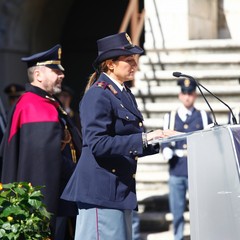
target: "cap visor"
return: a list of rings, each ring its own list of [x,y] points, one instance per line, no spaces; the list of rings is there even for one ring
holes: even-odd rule
[[[58,69],[62,71],[66,70],[62,67],[63,66],[59,64],[55,65],[57,64],[52,64],[50,65],[45,65],[45,66],[50,68],[53,69]]]

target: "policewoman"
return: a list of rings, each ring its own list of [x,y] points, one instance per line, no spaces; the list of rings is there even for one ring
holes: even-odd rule
[[[127,33],[123,32],[102,38],[97,41],[98,55],[93,64],[95,71],[90,77],[85,93],[80,103],[80,115],[83,139],[83,146],[82,153],[75,170],[62,195],[63,199],[77,202],[79,210],[79,214],[77,218],[75,240],[93,240],[97,239],[112,240],[130,240],[132,235],[132,210],[137,209],[136,188],[135,173],[136,175],[138,157],[148,154],[159,153],[159,146],[148,145],[148,141],[156,137],[163,137],[174,132],[169,131],[156,130],[150,133],[143,133],[143,117],[138,108],[134,96],[124,82],[134,80],[134,75],[137,69],[137,64],[136,55],[142,54],[143,50],[139,47],[132,44],[130,37]]]
[[[187,144],[186,140],[182,140],[178,141],[160,145],[161,146],[164,158],[169,161],[169,172],[170,176],[169,183],[169,203],[171,212],[173,216],[174,240],[183,240],[184,238],[183,234],[184,230],[184,214],[186,207],[186,195],[188,188],[188,179],[187,156]],[[194,80],[187,78],[181,78],[177,83],[180,87],[180,91],[178,97],[181,103],[180,106],[164,116],[164,129],[173,129],[180,132],[191,132],[203,129],[213,122],[210,114],[203,110],[200,110],[195,107],[195,102],[197,98],[196,83]]]

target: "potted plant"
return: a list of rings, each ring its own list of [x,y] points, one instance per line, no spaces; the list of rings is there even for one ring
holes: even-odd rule
[[[0,184],[0,239],[5,240],[45,240],[50,239],[50,229],[49,227],[51,214],[47,211],[45,206],[42,201],[43,200],[43,196],[40,190],[44,186],[37,186],[33,187],[31,183],[25,182],[15,182],[7,184]]]

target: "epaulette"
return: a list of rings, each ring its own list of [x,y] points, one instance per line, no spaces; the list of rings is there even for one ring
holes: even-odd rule
[[[114,95],[116,95],[118,93],[116,89],[110,84],[107,85],[107,86]]]
[[[96,82],[96,84],[94,84],[98,87],[102,87],[100,88],[106,89],[106,88],[108,84],[107,82],[102,81],[100,82]]]
[[[110,84],[104,81],[100,81],[102,82],[97,82],[95,85],[104,89],[108,88],[108,90],[109,88],[111,92],[115,95],[118,93],[116,89]]]

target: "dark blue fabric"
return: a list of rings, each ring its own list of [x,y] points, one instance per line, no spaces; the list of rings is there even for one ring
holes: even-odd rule
[[[183,122],[180,118],[178,114],[176,114],[175,119],[174,130],[181,132],[190,132],[200,130],[204,128],[200,110],[194,109],[191,116],[188,117],[186,121]],[[185,156],[183,157],[173,156],[173,158],[169,160],[170,171],[170,175],[179,176],[188,176],[187,163],[187,157]],[[174,150],[177,149],[187,150],[187,144],[186,140],[181,140],[179,141],[167,144],[162,144],[162,149],[166,148],[164,147],[169,147]],[[212,121],[209,113],[208,116],[208,124],[212,123]]]

